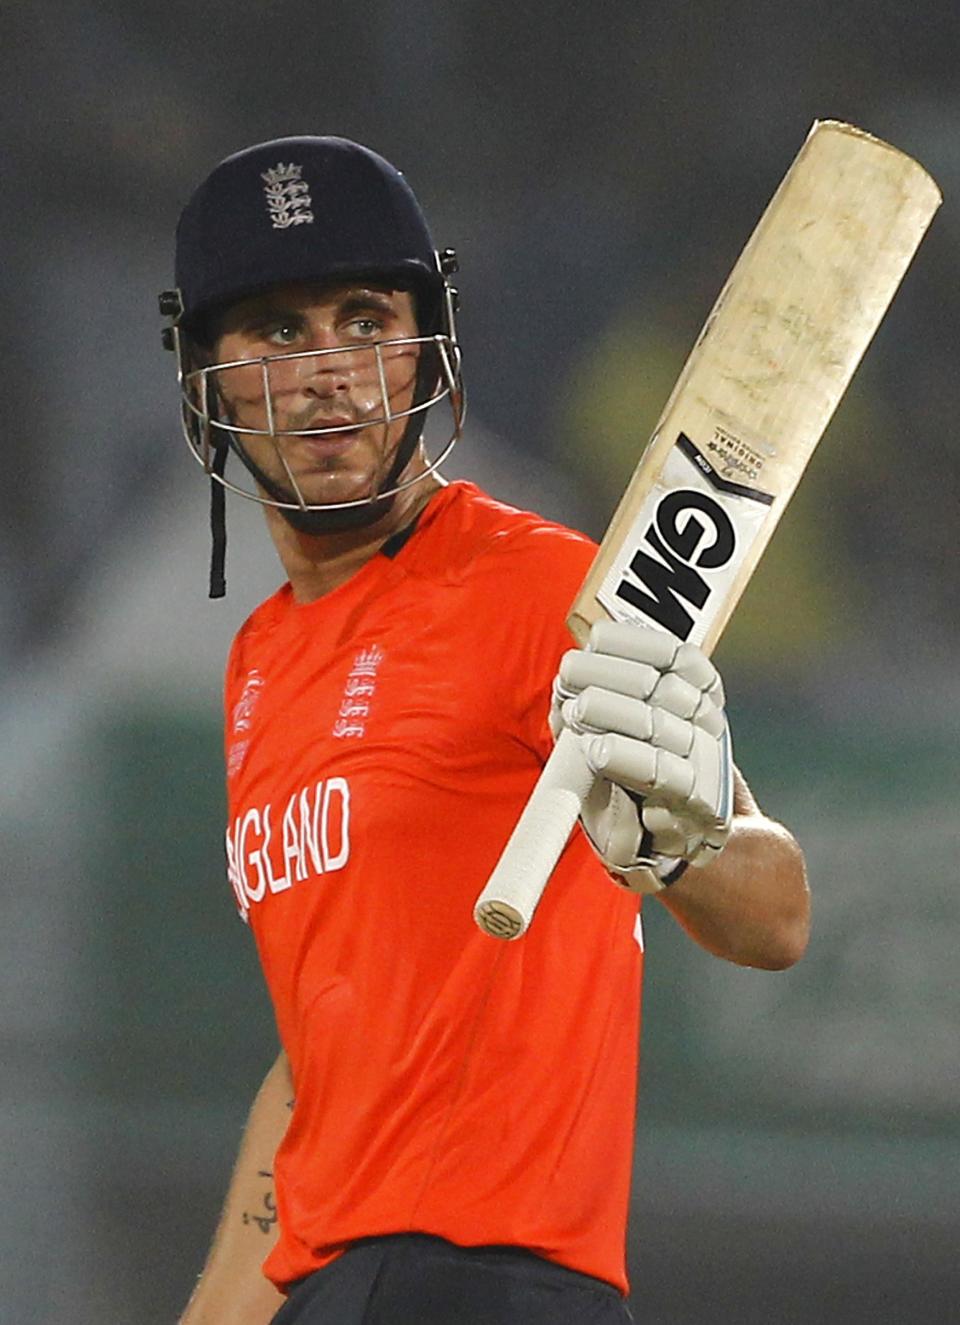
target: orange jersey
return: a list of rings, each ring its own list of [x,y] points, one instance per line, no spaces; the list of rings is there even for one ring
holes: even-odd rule
[[[513,1244],[626,1289],[624,1249],[633,1135],[641,966],[637,898],[613,886],[579,829],[562,856],[528,936],[509,945],[482,934],[471,917],[474,905],[553,744],[546,721],[551,680],[570,640],[563,619],[596,549],[585,537],[495,502],[467,483],[453,483],[432,498],[412,536],[394,556],[378,554],[350,580],[315,603],[296,605],[287,585],[252,614],[234,643],[227,676],[228,869],[240,911],[252,928],[294,1080],[296,1107],[274,1165],[281,1235],[264,1268],[280,1287],[325,1264],[356,1238],[406,1231],[428,1232],[462,1245]]]

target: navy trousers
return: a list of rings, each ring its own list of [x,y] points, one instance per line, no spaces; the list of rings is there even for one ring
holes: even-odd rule
[[[362,1240],[332,1263],[297,1283],[272,1325],[626,1325],[633,1319],[618,1291],[610,1284],[561,1267],[520,1249],[503,1247],[461,1248],[435,1236],[404,1234]]]

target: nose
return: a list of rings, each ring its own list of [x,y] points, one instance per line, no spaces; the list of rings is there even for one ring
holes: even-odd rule
[[[298,385],[306,396],[321,399],[328,399],[348,391],[357,371],[356,355],[339,344],[335,336],[317,336],[313,347],[317,352],[296,361]]]

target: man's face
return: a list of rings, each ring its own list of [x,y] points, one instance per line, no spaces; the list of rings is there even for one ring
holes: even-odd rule
[[[213,374],[223,416],[237,429],[273,430],[272,437],[239,433],[244,450],[264,474],[296,498],[292,479],[307,505],[348,502],[376,495],[389,471],[408,419],[380,422],[388,411],[397,414],[413,405],[419,345],[389,345],[375,352],[378,343],[419,335],[411,293],[353,282],[333,285],[293,284],[245,299],[232,307],[222,320],[214,349],[214,362],[240,364]],[[310,436],[283,436],[284,430],[318,429],[336,427],[344,431]],[[262,364],[268,356],[303,353],[301,357]]]

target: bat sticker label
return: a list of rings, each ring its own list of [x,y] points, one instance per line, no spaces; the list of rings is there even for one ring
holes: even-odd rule
[[[754,538],[759,533],[773,498],[771,494],[722,478],[682,431],[666,462],[598,592],[598,599],[616,621],[643,620],[659,626],[680,638],[700,644],[712,619],[712,603],[721,603]]]

